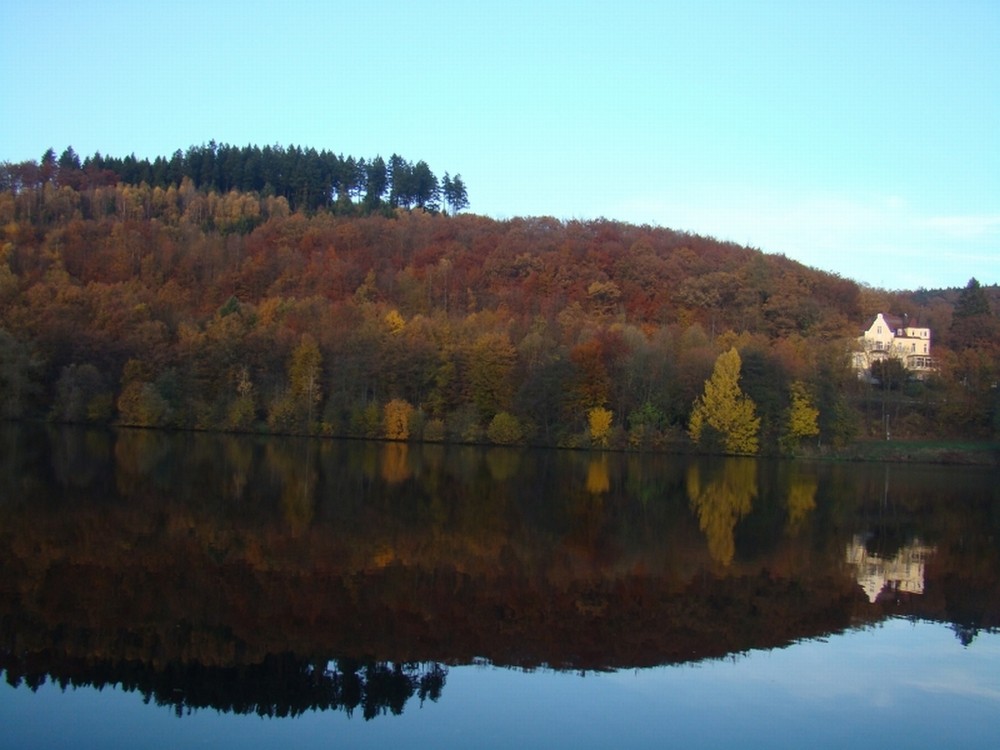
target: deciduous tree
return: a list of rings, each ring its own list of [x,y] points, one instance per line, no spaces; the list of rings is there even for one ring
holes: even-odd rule
[[[741,364],[740,356],[734,347],[717,358],[712,375],[705,383],[703,395],[696,399],[689,423],[689,434],[694,443],[719,442],[726,453],[754,455],[758,452],[758,433],[760,425],[753,401],[745,396],[739,386],[739,379]]]
[[[819,412],[813,405],[812,400],[804,383],[800,381],[794,381],[790,386],[790,394],[791,402],[788,412],[786,429],[783,442],[786,450],[792,450],[804,438],[817,436],[819,432],[818,420]]]
[[[523,431],[519,421],[516,417],[508,412],[499,412],[492,419],[487,430],[487,436],[491,442],[500,445],[514,445],[523,441]]]
[[[588,411],[587,415],[591,444],[599,447],[606,448],[609,443],[613,418],[613,413],[609,410],[603,407],[594,407]]]
[[[403,399],[393,399],[384,406],[384,417],[383,424],[385,437],[390,440],[408,440],[410,436],[410,421],[414,413],[414,407],[407,401]]]

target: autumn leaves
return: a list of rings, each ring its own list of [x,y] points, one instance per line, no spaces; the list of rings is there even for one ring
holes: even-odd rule
[[[760,422],[754,403],[739,387],[741,360],[738,352],[734,346],[728,351],[720,354],[715,363],[712,375],[705,383],[704,393],[696,399],[690,418],[688,432],[693,442],[731,454],[756,455],[759,449],[758,437]],[[818,410],[813,407],[805,386],[797,381],[791,384],[791,405],[788,412],[786,430],[782,438],[782,446],[792,452],[802,438],[818,435],[819,431],[817,422]]]

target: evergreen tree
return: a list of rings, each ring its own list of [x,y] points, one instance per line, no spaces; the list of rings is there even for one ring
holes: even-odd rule
[[[364,200],[365,205],[368,210],[374,210],[380,206],[388,184],[388,176],[385,162],[381,156],[377,156],[367,165],[366,178],[366,192]]]
[[[389,192],[389,203],[392,208],[408,208],[412,203],[412,174],[413,168],[405,159],[397,154],[393,154],[388,163],[388,173],[390,185]]]
[[[422,160],[417,162],[412,171],[413,201],[418,208],[434,211],[438,210],[438,200],[440,193],[437,179],[426,162]]]
[[[456,213],[469,206],[467,191],[461,175],[457,174],[452,178],[448,178],[447,172],[442,187],[443,195],[445,202],[450,208],[452,213]]]
[[[962,291],[955,305],[952,324],[949,330],[952,345],[956,350],[979,346],[996,338],[999,326],[991,311],[989,301],[977,279],[972,278]]]

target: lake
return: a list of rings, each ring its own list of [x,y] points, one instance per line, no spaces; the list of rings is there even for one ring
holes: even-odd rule
[[[489,747],[839,747],[888,741],[911,747],[985,747],[1000,734],[1000,471],[979,468],[636,455],[120,430],[116,432],[0,426],[0,747],[344,746]]]

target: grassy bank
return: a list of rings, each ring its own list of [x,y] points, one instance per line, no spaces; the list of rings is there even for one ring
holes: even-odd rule
[[[1000,442],[996,441],[926,440],[902,440],[876,441],[857,442],[830,455],[840,460],[917,462],[986,466],[1000,466]]]

